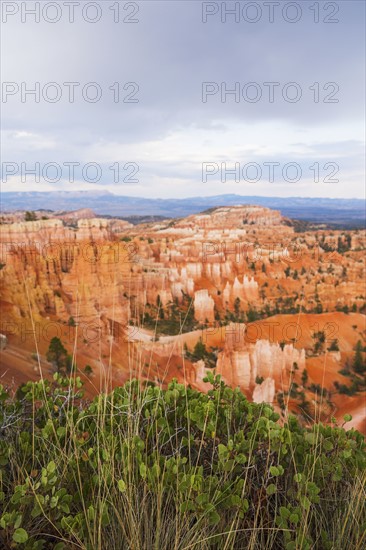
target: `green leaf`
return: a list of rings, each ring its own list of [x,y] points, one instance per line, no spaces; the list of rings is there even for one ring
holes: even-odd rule
[[[126,485],[124,481],[124,479],[123,481],[122,479],[118,481],[118,488],[120,492],[125,492],[126,490]],[[140,472],[141,474],[141,469]]]
[[[235,457],[235,461],[240,464],[243,464],[247,462],[248,461],[247,456],[241,453],[236,456]]]
[[[290,522],[296,525],[299,521],[299,516],[297,514],[293,513],[292,513],[289,518]]]
[[[309,510],[311,505],[311,503],[307,496],[301,496],[300,498],[300,502],[305,510]]]
[[[59,437],[61,438],[65,436],[66,432],[66,428],[62,426],[60,426],[59,428],[58,426],[57,432],[56,432],[58,436]]]
[[[280,514],[281,518],[286,519],[290,516],[290,512],[287,507],[281,506],[280,509]]]
[[[56,465],[54,461],[52,461],[48,464],[47,468],[47,472],[49,473],[53,473],[55,471],[56,467]]]
[[[267,487],[266,491],[267,495],[273,495],[275,492],[276,494],[277,488],[275,484],[271,484]]]
[[[50,508],[53,509],[57,506],[58,502],[58,497],[56,496],[52,496],[50,502]]]
[[[10,514],[4,514],[0,519],[0,526],[3,530],[4,529],[7,527],[7,516]]]
[[[249,503],[247,499],[243,499],[241,504],[241,508],[244,513],[246,513],[249,509]]]
[[[234,495],[236,494],[232,495],[231,494],[230,501],[231,505],[234,506],[240,506],[242,503],[242,501],[239,495]]]
[[[227,450],[226,446],[220,443],[218,446],[218,453],[220,457],[223,457],[227,455]]]
[[[217,524],[220,520],[220,516],[216,510],[214,510],[209,513],[209,521],[211,525]]]
[[[180,506],[180,511],[183,513],[187,512],[192,510],[193,511],[196,509],[194,504],[192,501],[188,500],[189,501],[182,502]]]
[[[143,479],[147,478],[146,477],[147,471],[146,465],[143,463],[141,463],[139,469],[140,474]]]
[[[22,528],[17,528],[19,529],[16,529],[13,535],[13,540],[17,543],[25,543],[28,539],[28,535],[26,531]]]
[[[352,420],[352,415],[350,414],[345,414],[343,417],[343,418],[346,423]]]
[[[19,528],[22,522],[22,518],[23,518],[22,514],[18,514],[14,524],[14,528],[16,529]]]
[[[42,509],[37,501],[34,505],[34,506],[31,513],[31,517],[34,518],[38,517],[42,513]]]
[[[209,496],[207,493],[203,493],[198,495],[197,495],[196,499],[195,499],[198,505],[201,506],[202,506],[208,503],[209,501]]]

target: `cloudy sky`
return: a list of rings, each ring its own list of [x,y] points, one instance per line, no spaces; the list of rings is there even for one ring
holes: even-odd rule
[[[30,12],[36,2],[2,2],[2,191],[95,190],[105,189],[121,195],[168,198],[236,193],[244,195],[346,197],[364,197],[364,45],[365,2],[361,1],[319,2],[239,2],[153,1],[131,2],[115,1],[85,2],[40,2],[39,22]],[[26,172],[35,167],[39,178]]]

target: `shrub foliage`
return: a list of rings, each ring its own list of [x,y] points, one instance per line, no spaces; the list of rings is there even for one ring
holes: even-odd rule
[[[341,426],[317,424],[310,428],[301,427],[294,416],[281,426],[278,415],[270,405],[250,403],[240,391],[228,387],[210,370],[206,380],[211,386],[206,394],[172,381],[166,389],[133,380],[109,394],[99,394],[91,403],[83,399],[81,380],[64,378],[57,372],[53,381],[28,382],[12,398],[0,385],[0,546],[5,548],[44,549],[170,549],[306,549],[365,548],[365,444],[363,436],[354,429],[347,431]]]

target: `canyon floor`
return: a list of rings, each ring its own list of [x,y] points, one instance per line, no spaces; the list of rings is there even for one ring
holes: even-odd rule
[[[0,228],[1,338],[0,383],[15,389],[24,382],[50,376],[61,366],[47,360],[51,338],[58,337],[70,356],[69,365],[84,380],[87,396],[116,387],[133,376],[166,385],[173,377],[203,391],[207,388],[204,378],[207,370],[215,369],[231,387],[238,387],[252,400],[270,402],[285,417],[290,413],[298,415],[305,425],[317,420],[330,423],[333,417],[340,421],[347,412],[353,417],[348,425],[366,433],[365,368],[366,305],[365,266],[366,231],[319,228],[310,230],[269,208],[239,205],[215,208],[183,218],[134,225],[119,219],[97,217],[90,209],[62,213],[36,212],[26,218],[24,211],[2,215]]]

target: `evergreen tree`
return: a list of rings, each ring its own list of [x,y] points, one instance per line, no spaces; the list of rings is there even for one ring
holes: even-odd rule
[[[37,217],[35,213],[34,212],[26,211],[25,214],[25,218],[24,218],[26,222],[32,221],[36,221],[37,219]]]
[[[70,359],[67,353],[67,351],[58,337],[52,337],[46,356],[48,361],[52,363],[56,366],[58,372],[65,370],[70,370],[71,365],[70,364]]]
[[[355,353],[353,361],[353,367],[354,371],[358,374],[364,374],[366,371],[366,365],[364,361],[362,353],[363,349],[362,344],[360,340],[358,340],[358,341],[355,348]]]
[[[195,345],[193,354],[196,360],[203,360],[207,352],[206,347],[202,340],[202,338],[200,338]]]
[[[302,381],[303,386],[305,386],[308,380],[308,373],[306,369],[304,369],[302,373],[301,379]]]

